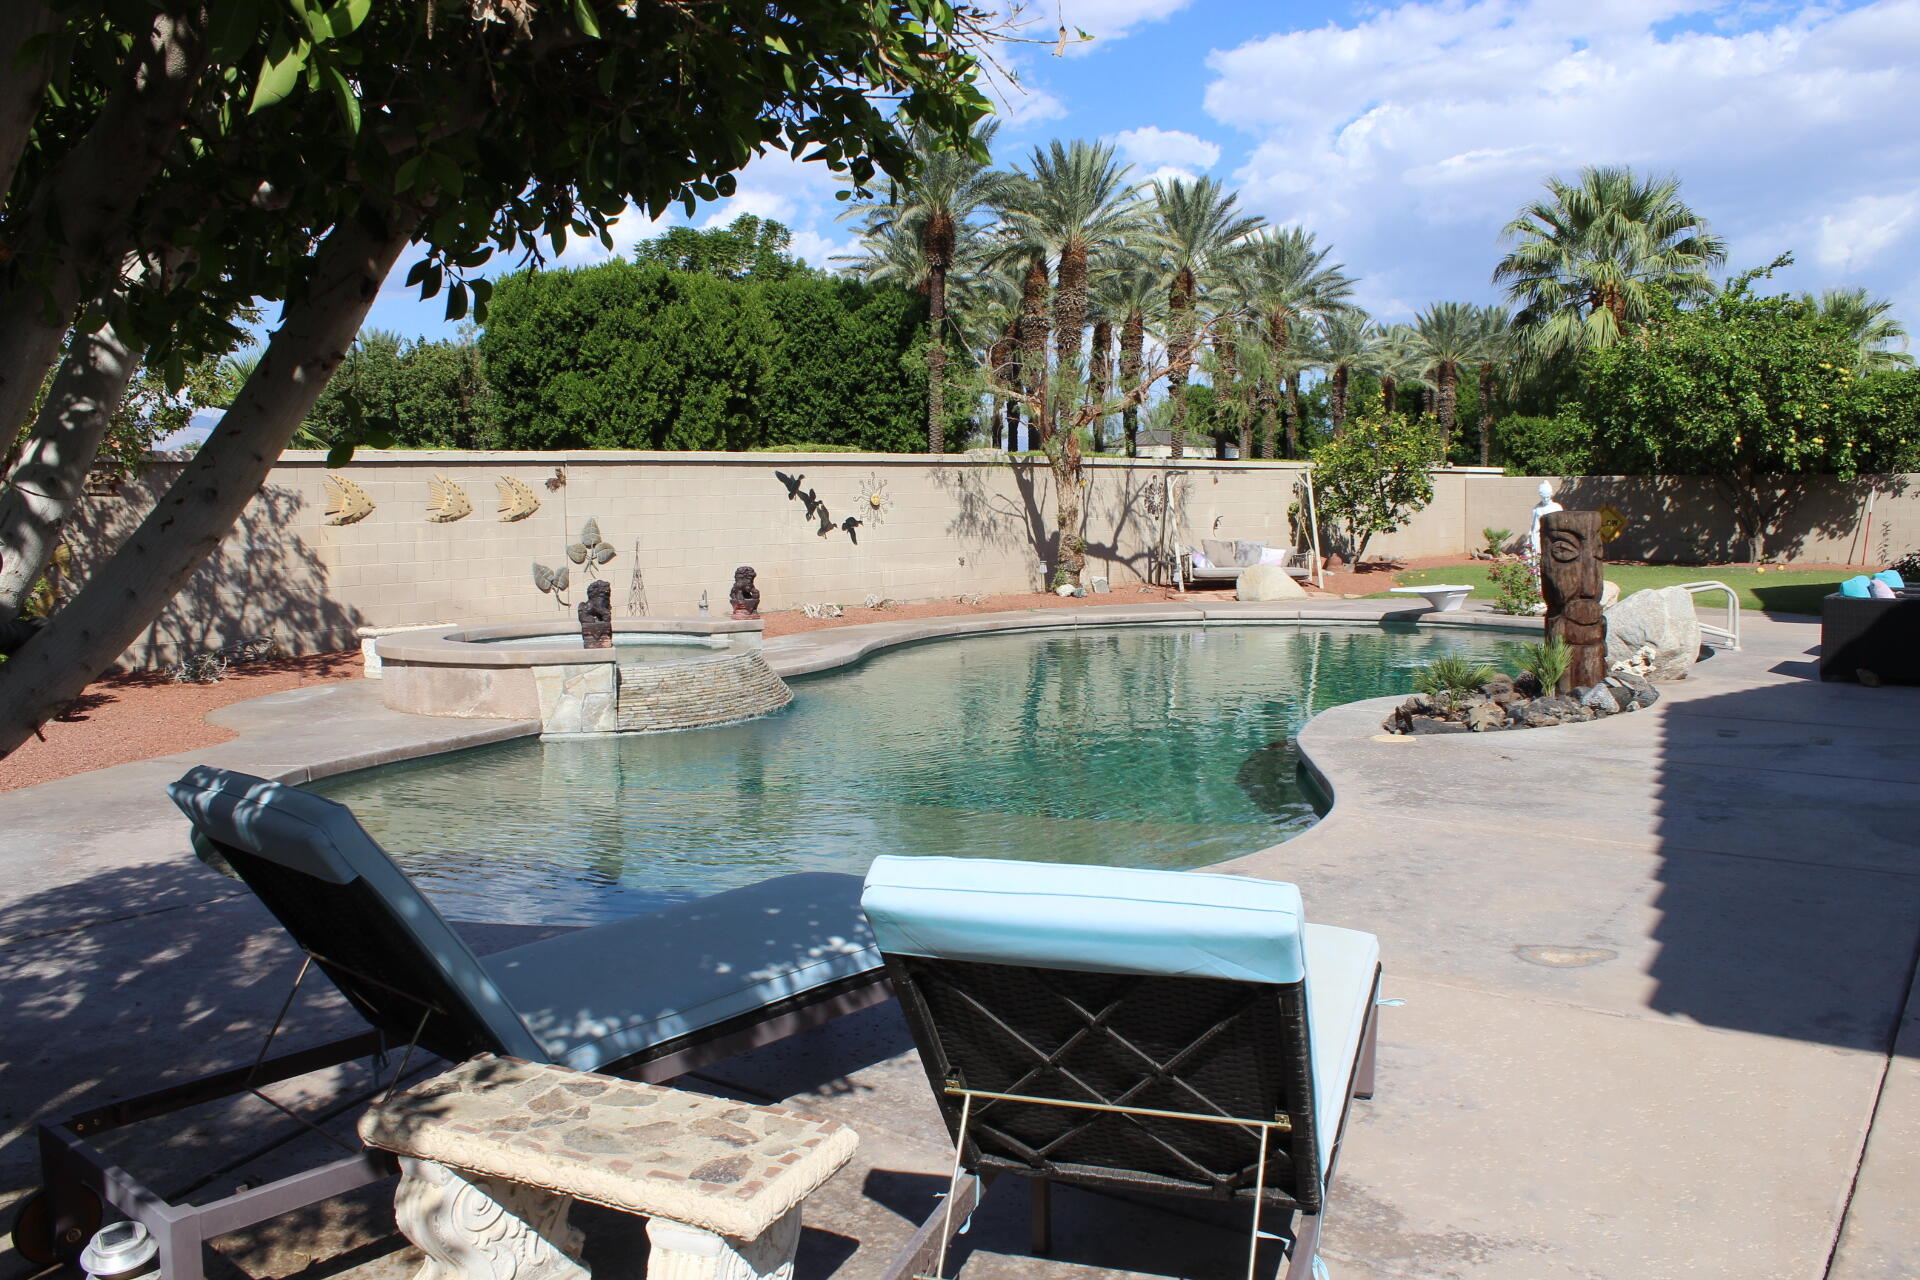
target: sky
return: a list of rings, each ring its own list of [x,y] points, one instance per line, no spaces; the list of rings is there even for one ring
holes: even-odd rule
[[[1001,58],[1020,84],[995,86],[1003,122],[995,159],[1010,165],[1050,139],[1107,138],[1135,165],[1134,177],[1210,174],[1238,190],[1244,208],[1277,224],[1309,228],[1358,281],[1355,299],[1383,321],[1406,320],[1435,300],[1497,301],[1489,275],[1502,250],[1500,229],[1555,174],[1573,178],[1584,165],[1618,164],[1679,177],[1682,197],[1729,241],[1731,269],[1761,265],[1790,250],[1797,262],[1774,280],[1792,291],[1860,285],[1894,301],[1895,314],[1920,331],[1920,55],[1920,0],[1824,5],[1747,0],[1442,0],[1393,6],[1265,0],[1044,0],[1028,9],[1030,43],[1003,46]],[[743,211],[779,219],[794,230],[793,252],[819,267],[852,248],[830,172],[771,153],[741,172],[737,195],[668,221],[721,226]],[[452,336],[442,300],[422,301],[404,284],[408,255],[384,287],[367,323],[413,336]],[[631,214],[615,227],[615,253],[663,229]],[[574,241],[558,265],[604,261],[606,250]],[[1056,54],[1052,36],[1060,22],[1093,36]]]

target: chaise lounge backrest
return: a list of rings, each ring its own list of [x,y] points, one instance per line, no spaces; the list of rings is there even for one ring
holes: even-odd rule
[[[236,772],[198,765],[167,789],[191,822],[197,852],[223,861],[244,881],[365,1018],[397,1045],[415,1043],[456,1062],[481,1051],[545,1060],[547,1056],[466,945],[346,807],[305,791]]]
[[[1315,1102],[1299,892],[1293,885],[1216,875],[971,859],[881,857],[870,868],[863,903],[950,1131],[959,1142],[963,1109],[971,1107],[961,1162],[977,1172],[1009,1172],[1073,1183],[1231,1199],[1251,1198],[1261,1183],[1268,1201],[1318,1213],[1322,1192],[1321,1125]],[[1251,1120],[1288,1119],[1290,1129],[1271,1129],[1264,1178],[1259,1168],[1260,1136],[1256,1127],[980,1098],[981,1092]]]

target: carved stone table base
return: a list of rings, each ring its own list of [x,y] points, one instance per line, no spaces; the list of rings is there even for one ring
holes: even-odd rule
[[[568,1222],[571,1198],[495,1178],[461,1172],[432,1162],[400,1157],[401,1179],[395,1193],[395,1217],[400,1231],[428,1256],[414,1280],[588,1280],[590,1273],[579,1257],[583,1238]]]
[[[801,1212],[798,1206],[774,1222],[758,1239],[744,1243],[709,1231],[660,1218],[649,1219],[647,1233],[651,1247],[646,1274],[648,1280],[791,1280],[801,1226]]]

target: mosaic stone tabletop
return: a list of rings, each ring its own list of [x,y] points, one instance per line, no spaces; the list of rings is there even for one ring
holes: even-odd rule
[[[844,1165],[859,1142],[847,1126],[770,1106],[759,1106],[511,1058],[482,1055],[373,1107],[360,1119],[359,1134],[371,1147],[537,1188],[622,1211],[677,1221],[738,1239],[753,1239]]]

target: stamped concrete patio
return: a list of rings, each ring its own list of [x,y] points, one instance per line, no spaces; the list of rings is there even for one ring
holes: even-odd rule
[[[1881,1280],[1920,1275],[1920,1019],[1911,1001],[1920,930],[1920,689],[1820,685],[1812,672],[1817,623],[1748,616],[1743,652],[1717,652],[1648,712],[1577,726],[1506,734],[1397,740],[1377,733],[1386,702],[1339,707],[1309,724],[1300,745],[1336,796],[1332,814],[1306,834],[1225,868],[1300,883],[1313,918],[1379,933],[1395,1008],[1384,1018],[1378,1101],[1356,1105],[1322,1249],[1336,1278],[1775,1277]],[[294,970],[291,948],[249,895],[195,864],[161,786],[194,762],[294,779],[531,732],[530,724],[409,718],[380,708],[376,687],[361,682],[277,694],[215,714],[243,736],[224,746],[0,794],[0,1205],[35,1182],[32,1119],[237,1062],[259,1042]],[[861,1151],[810,1207],[798,1274],[805,1280],[872,1278],[934,1201],[951,1157],[896,1014],[890,1005],[683,1080],[688,1087],[791,1105],[856,1127]],[[1053,1260],[1026,1257],[1024,1198],[1010,1185],[990,1197],[970,1236],[966,1278],[1238,1275],[1244,1236],[1196,1208],[1061,1192]],[[214,1276],[402,1278],[413,1267],[381,1187],[219,1242]],[[770,642],[767,657],[788,674],[845,663],[873,646],[991,627],[1289,617],[1371,618],[1404,605],[1155,607],[877,624]],[[165,1190],[231,1161],[211,1192],[323,1155],[310,1137],[262,1157],[253,1150],[287,1125],[253,1102],[210,1111],[192,1128],[123,1143],[135,1168]],[[277,1096],[348,1103],[331,1127],[346,1133],[368,1082],[343,1069]],[[637,1276],[636,1231],[602,1221],[593,1259],[605,1277]],[[324,1040],[355,1025],[330,995],[300,1005],[294,1042]],[[475,926],[481,949],[527,938],[525,928]],[[0,1280],[32,1274],[23,1258],[0,1251]]]

